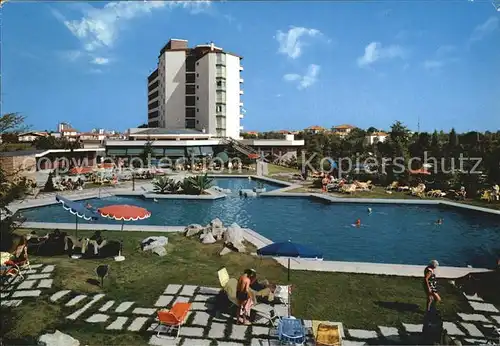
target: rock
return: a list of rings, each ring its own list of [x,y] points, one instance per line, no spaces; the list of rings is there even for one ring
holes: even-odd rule
[[[229,226],[224,234],[224,242],[225,244],[234,248],[239,252],[244,252],[245,248],[243,244],[244,237],[243,236],[243,230],[238,224],[234,223],[230,226]]]
[[[156,248],[152,249],[152,253],[156,254],[161,257],[165,256],[167,253],[167,252],[164,246],[160,246],[158,247],[154,247]]]
[[[158,247],[163,247],[167,245],[168,243],[168,238],[163,236],[153,236],[145,239],[141,242],[141,246],[143,250],[144,251],[148,251]]]
[[[217,229],[212,229],[211,234],[216,240],[219,240],[223,239],[223,236],[226,230],[223,228],[215,228]]]
[[[227,254],[232,252],[232,250],[227,247],[224,247],[220,253],[220,254],[218,255],[223,256]]]
[[[224,226],[221,220],[217,218],[213,220],[212,220],[210,224],[210,226],[212,229],[212,230],[216,228],[223,228]]]
[[[205,244],[212,244],[216,242],[216,240],[212,234],[213,233],[207,233],[202,240],[202,243]]]
[[[198,234],[204,230],[204,227],[198,224],[191,224],[187,226],[185,230],[185,236],[190,237]]]
[[[45,334],[40,336],[39,340],[38,340],[40,345],[45,346],[79,346],[80,342],[69,335],[63,333],[57,330],[52,334]]]

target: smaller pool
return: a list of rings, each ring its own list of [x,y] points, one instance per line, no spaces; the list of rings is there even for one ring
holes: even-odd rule
[[[224,189],[231,189],[231,196],[238,195],[240,190],[245,189],[250,189],[262,187],[266,189],[266,193],[267,192],[275,190],[282,188],[287,186],[286,185],[253,178],[252,179],[246,178],[222,177],[218,177],[213,179],[213,186],[217,186]]]

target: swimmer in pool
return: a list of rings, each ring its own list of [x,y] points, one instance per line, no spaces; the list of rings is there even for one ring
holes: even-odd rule
[[[355,225],[356,227],[360,227],[361,225],[361,220],[359,219],[357,219]]]
[[[368,208],[368,213],[371,214],[372,212],[372,208]]]
[[[436,221],[436,223],[434,224],[439,225],[443,224],[443,220],[444,219],[440,218]]]

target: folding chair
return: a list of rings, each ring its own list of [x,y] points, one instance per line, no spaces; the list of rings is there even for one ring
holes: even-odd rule
[[[185,321],[192,304],[191,303],[177,302],[173,306],[170,310],[164,309],[158,311],[157,314],[159,323],[155,329],[158,329],[157,337],[160,337],[161,329],[162,324],[167,327],[167,333],[174,329],[178,329],[175,338],[176,340],[179,336],[181,327]]]
[[[278,323],[278,333],[279,341],[282,343],[297,345],[297,344],[302,345],[306,342],[306,332],[301,320],[290,317],[285,318],[281,318]]]

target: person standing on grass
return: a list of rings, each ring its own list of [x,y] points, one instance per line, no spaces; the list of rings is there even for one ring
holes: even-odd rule
[[[236,297],[238,302],[237,323],[240,324],[249,325],[251,324],[249,320],[250,316],[250,311],[252,304],[252,299],[250,291],[250,286],[256,277],[256,272],[252,269],[247,269],[239,279],[237,284]]]
[[[426,304],[427,311],[430,311],[433,304],[434,305],[442,300],[438,293],[437,286],[437,281],[435,273],[436,269],[439,265],[438,261],[432,260],[429,264],[424,271],[424,288],[426,292],[427,296],[427,306]]]

